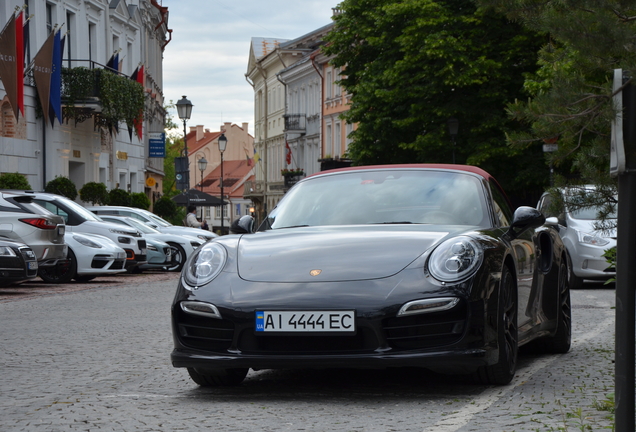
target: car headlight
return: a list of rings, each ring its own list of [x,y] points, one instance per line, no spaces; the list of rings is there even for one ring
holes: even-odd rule
[[[7,246],[4,246],[0,247],[0,256],[9,256],[13,257],[17,256],[13,249]]]
[[[186,283],[196,289],[200,286],[206,284],[212,280],[222,271],[227,259],[227,253],[224,247],[217,243],[208,243],[198,249],[184,270],[184,278]]]
[[[147,249],[153,251],[158,251],[158,250],[155,246],[151,244],[147,244]]]
[[[580,231],[577,231],[580,243],[596,246],[604,246],[608,244],[610,240],[591,234]]]
[[[459,236],[445,241],[438,246],[432,253],[428,262],[428,269],[431,275],[436,279],[445,282],[456,282],[472,276],[479,268],[483,260],[483,248],[477,241],[467,236]]]
[[[93,248],[101,248],[103,247],[99,244],[85,237],[74,235],[73,234],[73,239],[79,243],[85,246]]]
[[[198,234],[197,237],[205,242],[206,240],[207,242],[210,238],[207,236],[200,234]]]

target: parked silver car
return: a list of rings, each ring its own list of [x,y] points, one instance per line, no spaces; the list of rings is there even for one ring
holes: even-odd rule
[[[582,288],[584,280],[604,281],[615,276],[615,269],[611,268],[604,255],[605,251],[616,246],[616,230],[606,231],[596,229],[599,208],[594,206],[572,210],[568,208],[566,199],[555,200],[551,194],[547,192],[542,195],[536,207],[548,218],[547,223],[552,221],[557,227],[567,251],[568,266],[570,287],[574,289]],[[563,197],[568,193],[567,188],[560,191]],[[614,219],[617,215],[611,215]]]
[[[122,206],[90,206],[86,208],[99,216],[105,215],[118,216],[126,216],[138,219],[155,229],[163,233],[167,233],[181,235],[188,235],[197,237],[205,242],[219,236],[209,231],[191,227],[177,226],[172,224],[151,212],[141,209]]]
[[[173,251],[172,261],[169,265],[165,266],[165,270],[177,272],[181,270],[186,260],[196,249],[202,245],[203,241],[199,238],[187,235],[179,235],[167,233],[163,233],[151,227],[140,220],[132,217],[103,215],[102,214],[101,218],[106,221],[123,224],[137,229],[142,232],[149,242],[153,238],[167,243],[172,247]]]
[[[18,242],[24,243],[30,247],[36,255],[39,268],[54,266],[60,261],[66,260],[68,248],[64,240],[66,228],[63,218],[53,214],[35,203],[32,196],[5,191],[1,191],[0,196],[0,237]]]

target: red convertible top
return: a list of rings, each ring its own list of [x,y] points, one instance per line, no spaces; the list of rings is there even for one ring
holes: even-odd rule
[[[469,165],[449,164],[388,164],[386,165],[375,165],[359,166],[343,168],[339,168],[320,172],[313,174],[308,177],[329,173],[361,170],[374,169],[396,169],[407,168],[430,169],[440,169],[464,171],[473,173],[481,176],[487,180],[494,180],[494,178],[486,171],[478,167]]]

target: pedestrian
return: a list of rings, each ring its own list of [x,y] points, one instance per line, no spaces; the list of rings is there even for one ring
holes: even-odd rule
[[[196,216],[196,206],[192,205],[191,205],[187,207],[187,211],[188,213],[186,217],[186,226],[191,227],[198,228],[202,228],[203,226],[207,226],[207,223],[203,223],[198,220]]]

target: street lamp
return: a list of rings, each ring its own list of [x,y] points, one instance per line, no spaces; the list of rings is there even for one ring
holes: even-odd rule
[[[456,118],[449,118],[447,121],[449,132],[453,145],[452,152],[453,150],[453,156],[452,163],[455,164],[455,151],[456,137],[458,133],[459,124],[459,120]]]
[[[184,153],[186,164],[187,188],[188,190],[190,186],[189,179],[189,164],[188,155],[187,140],[186,121],[190,119],[191,114],[193,105],[184,95],[176,104],[178,116],[183,122],[184,128]]]
[[[221,235],[223,235],[224,229],[224,205],[223,200],[224,194],[223,175],[224,177],[223,170],[223,154],[226,148],[227,144],[227,138],[222,133],[218,139],[218,145],[220,153],[221,159],[221,177],[220,182],[221,202],[222,200],[221,207]]]
[[[198,167],[201,173],[201,177],[200,186],[201,192],[203,192],[203,172],[204,172],[206,168],[208,163],[205,157],[201,157],[198,161]]]

